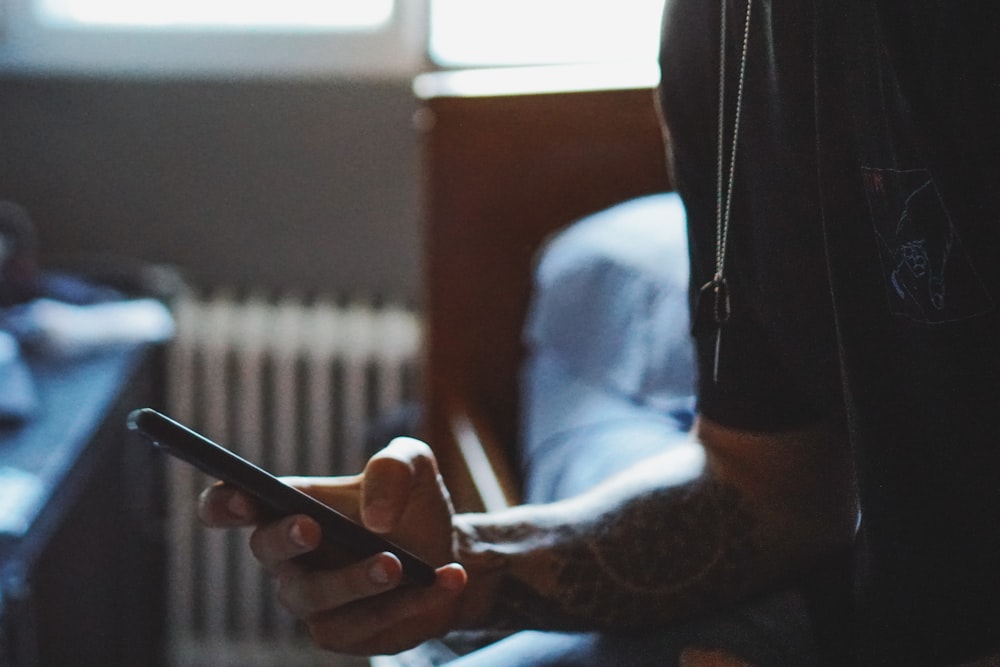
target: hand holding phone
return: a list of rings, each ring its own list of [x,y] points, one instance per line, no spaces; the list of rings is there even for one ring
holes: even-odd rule
[[[359,560],[381,552],[392,552],[401,562],[404,575],[410,583],[429,586],[435,579],[434,568],[408,551],[364,527],[343,514],[280,480],[275,476],[189,428],[150,408],[132,411],[128,419],[129,428],[147,437],[154,445],[206,473],[246,493],[258,501],[263,511],[275,517],[297,514],[309,515],[321,526],[324,543],[333,545]]]

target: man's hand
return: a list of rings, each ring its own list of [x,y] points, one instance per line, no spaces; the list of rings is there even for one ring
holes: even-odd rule
[[[212,486],[202,494],[198,513],[205,524],[214,527],[256,525],[250,539],[251,549],[264,568],[277,579],[279,600],[290,612],[305,622],[315,642],[321,647],[343,653],[363,654],[396,653],[453,628],[459,598],[466,585],[465,570],[453,563],[452,507],[429,446],[416,440],[400,437],[371,459],[361,475],[339,478],[293,478],[285,480],[437,566],[437,580],[429,587],[403,586],[402,568],[396,556],[385,552],[355,563],[345,563],[341,554],[321,545],[321,530],[314,520],[304,516],[289,516],[273,522],[259,522],[257,508],[249,497],[225,485]]]
[[[852,540],[857,516],[849,449],[841,431],[823,426],[779,433],[751,433],[700,420],[694,440],[646,461],[582,495],[556,503],[520,506],[496,513],[455,517],[429,448],[416,440],[399,439],[371,460],[361,476],[337,479],[297,479],[299,487],[438,566],[436,583],[428,588],[401,586],[401,566],[393,555],[383,554],[349,565],[320,549],[319,527],[305,516],[258,524],[250,543],[258,559],[278,579],[281,602],[307,623],[318,645],[341,652],[367,654],[394,653],[455,628],[489,627],[576,630],[623,630],[664,626],[713,611],[781,584]],[[223,486],[207,491],[200,510],[206,523],[216,526],[256,523],[255,509],[248,500]]]

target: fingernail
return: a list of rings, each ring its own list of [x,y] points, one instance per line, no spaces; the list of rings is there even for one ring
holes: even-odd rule
[[[369,567],[368,574],[370,580],[377,585],[385,585],[389,583],[390,577],[388,572],[381,558],[379,558]]]
[[[236,519],[249,520],[252,516],[252,509],[247,500],[242,494],[233,492],[230,496],[226,504],[227,509]]]
[[[466,583],[467,575],[463,568],[457,564],[452,564],[443,568],[440,574],[442,575],[439,580],[441,584],[446,590],[456,591],[463,589]]]
[[[288,535],[291,541],[298,547],[304,549],[309,546],[303,533],[302,528],[298,521],[294,521],[291,525],[288,531]]]

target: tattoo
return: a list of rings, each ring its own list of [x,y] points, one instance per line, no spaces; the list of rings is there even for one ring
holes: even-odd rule
[[[687,484],[643,494],[603,513],[596,520],[559,522],[556,527],[540,528],[528,522],[502,526],[476,526],[475,540],[491,552],[500,571],[499,594],[491,615],[496,626],[514,628],[533,627],[553,629],[605,629],[647,626],[716,607],[748,589],[750,571],[760,553],[754,535],[754,523],[735,489],[705,478]],[[542,557],[525,559],[525,568],[532,567],[530,576],[520,571],[511,557],[504,556],[504,545],[532,543]]]

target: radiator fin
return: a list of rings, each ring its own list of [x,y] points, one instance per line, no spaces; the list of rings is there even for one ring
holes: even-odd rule
[[[274,300],[258,293],[240,297],[231,291],[221,290],[205,298],[187,297],[175,303],[177,333],[168,350],[168,413],[278,474],[342,474],[360,471],[367,457],[366,431],[372,422],[415,399],[422,331],[417,313],[403,307],[289,295]],[[195,516],[195,496],[210,480],[181,463],[170,461],[168,471],[171,494],[169,522],[169,622],[174,665],[360,664],[313,651],[297,626],[275,602],[270,583],[247,552],[245,531],[212,531],[201,529]]]

